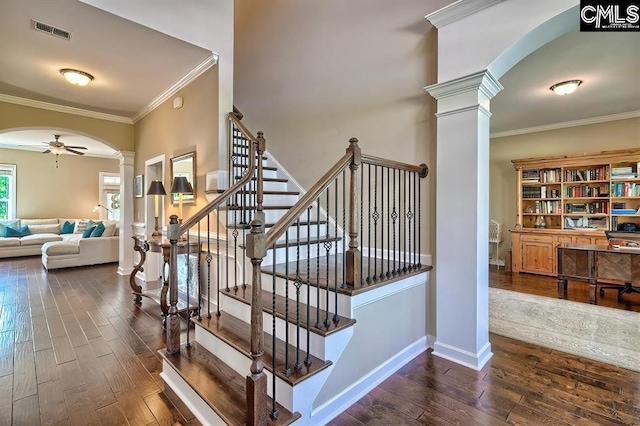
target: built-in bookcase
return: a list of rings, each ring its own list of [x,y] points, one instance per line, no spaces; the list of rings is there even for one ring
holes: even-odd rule
[[[512,161],[517,171],[517,218],[516,227],[536,229],[549,229],[582,231],[601,230],[616,230],[624,223],[634,223],[640,226],[640,149],[611,151],[590,154],[543,158],[535,158]]]

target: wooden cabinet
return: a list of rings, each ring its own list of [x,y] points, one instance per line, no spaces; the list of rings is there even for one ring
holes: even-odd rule
[[[604,231],[618,229],[623,223],[633,223],[640,227],[640,148],[584,154],[512,160],[517,172],[516,227],[512,231],[513,272],[525,272],[556,276],[556,247],[562,243],[595,244],[608,244]]]

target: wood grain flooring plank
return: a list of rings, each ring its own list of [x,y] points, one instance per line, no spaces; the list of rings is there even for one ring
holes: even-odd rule
[[[109,341],[114,340],[119,338],[118,334],[110,323],[107,325],[99,326],[98,328],[103,338],[107,341]]]
[[[35,352],[36,374],[38,384],[53,380],[59,379],[59,375],[54,353],[52,348],[50,348]]]
[[[119,403],[115,403],[101,409],[97,411],[101,422],[103,426],[126,426],[130,425],[130,424],[121,408]]]
[[[104,315],[99,309],[95,308],[88,311],[87,312],[89,316],[93,321],[96,326],[99,327],[103,326],[110,325],[110,323],[106,317]]]
[[[13,330],[15,326],[15,304],[9,304],[3,303],[2,308],[0,312],[0,332],[4,331]]]
[[[61,294],[57,294],[54,299],[55,299],[56,304],[58,312],[61,316],[63,314],[72,312],[72,310],[71,306],[68,302],[68,301],[66,297],[63,293]]]
[[[26,341],[33,340],[32,327],[32,323],[30,314],[29,310],[17,311],[16,315],[15,328],[14,327],[15,336],[14,338],[16,343],[24,342]]]
[[[361,426],[366,424],[355,418],[351,414],[344,412],[336,418],[328,423],[327,422],[327,426]]]
[[[69,426],[96,426],[101,424],[100,420],[96,411],[93,409],[91,399],[86,385],[82,385],[77,387],[69,389],[64,392],[64,396],[69,415]]]
[[[107,354],[112,353],[112,350],[105,339],[101,336],[94,338],[88,340],[91,347],[96,357],[99,357]]]
[[[57,337],[66,336],[67,334],[61,317],[57,309],[54,304],[54,308],[45,308],[45,313],[47,321],[49,328],[50,335],[52,338]]]
[[[10,374],[0,377],[0,425],[10,425],[12,421],[13,393],[13,375]]]
[[[86,345],[88,342],[86,337],[79,324],[77,319],[73,313],[68,313],[61,316],[63,322],[65,327],[71,344],[74,348],[77,347]]]
[[[108,343],[113,352],[113,353],[124,368],[127,368],[138,365],[138,359],[135,354],[131,349],[124,341],[120,339],[115,339],[117,340],[108,341]]]
[[[110,385],[113,392],[116,394],[135,388],[133,383],[116,358],[114,354],[108,354],[97,359],[103,369],[108,382]]]
[[[14,330],[8,330],[0,333],[0,376],[12,374],[13,370],[14,342]]]
[[[149,408],[141,396],[134,390],[123,392],[116,395],[119,403],[126,417],[132,425],[146,425],[156,420]]]
[[[97,360],[88,344],[75,348],[76,356],[84,377],[87,388],[95,409],[99,409],[118,402],[115,395],[112,391],[110,386],[106,379],[102,367],[98,364]]]
[[[14,401],[20,399],[36,394],[38,390],[37,385],[35,363],[35,359],[33,349],[33,342],[29,341],[16,344],[14,354],[13,392]]]
[[[76,359],[59,365],[57,367],[62,385],[62,388],[65,390],[69,389],[85,384],[85,379],[79,363]]]
[[[149,372],[141,365],[137,365],[132,367],[126,368],[125,371],[138,391],[141,396],[145,396],[153,393],[157,393],[161,391],[161,389],[155,381]]]
[[[46,316],[43,315],[41,316],[32,317],[33,339],[34,337],[35,350],[37,351],[53,347],[49,330]]]
[[[38,426],[41,424],[39,402],[38,395],[33,395],[14,402],[13,407],[13,421],[12,425],[17,426],[21,425],[30,426]],[[3,424],[1,420],[0,424]]]
[[[358,420],[365,424],[373,426],[388,426],[394,424],[400,424],[410,426],[421,425],[422,423],[405,415],[400,412],[395,410],[391,407],[384,405],[378,404],[374,402],[372,405],[365,407],[357,403],[348,408],[346,412]]]
[[[38,395],[41,418],[42,425],[57,425],[68,424],[69,420],[67,408],[64,397],[64,392],[60,381],[50,381],[38,385]]]
[[[98,329],[91,318],[86,318],[78,321],[87,339],[92,339],[97,337],[101,337],[100,331]]]
[[[62,364],[76,359],[76,356],[70,341],[68,337],[65,335],[63,336],[53,337],[52,340],[55,357],[58,364]]]
[[[158,392],[143,397],[143,399],[152,413],[157,422],[161,426],[172,426],[178,424],[186,424],[186,420],[175,407],[164,393]]]

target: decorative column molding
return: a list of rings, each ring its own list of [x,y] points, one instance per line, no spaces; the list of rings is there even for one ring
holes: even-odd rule
[[[439,28],[460,20],[465,17],[473,14],[505,0],[459,0],[455,2],[425,16],[425,17],[434,27]]]
[[[424,87],[437,101],[437,163],[438,177],[436,185],[436,250],[437,260],[435,272],[436,284],[436,337],[433,354],[477,370],[481,369],[492,355],[488,335],[488,282],[489,172],[489,136],[490,100],[503,88],[489,71],[485,70],[448,81]]]
[[[119,266],[117,271],[119,275],[129,275],[133,270],[133,239],[132,241],[133,231],[132,227],[134,216],[134,203],[133,188],[134,166],[135,153],[128,151],[119,151],[115,154],[119,160],[120,166],[120,197],[121,201],[119,231]]]

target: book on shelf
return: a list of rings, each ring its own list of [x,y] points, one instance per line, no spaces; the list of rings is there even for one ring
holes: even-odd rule
[[[615,215],[632,215],[636,214],[636,210],[634,209],[614,209],[616,208],[612,209],[612,214]]]

